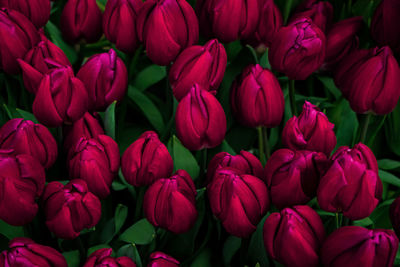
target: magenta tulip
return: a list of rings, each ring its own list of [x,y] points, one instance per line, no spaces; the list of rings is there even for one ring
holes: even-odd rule
[[[333,15],[333,6],[328,1],[310,0],[304,0],[299,6],[296,11],[296,12],[291,19],[291,21],[295,20],[298,18],[302,18],[306,17],[311,18],[315,25],[319,27],[323,32],[329,30],[332,23]]]
[[[180,264],[181,263],[172,257],[162,252],[158,252],[158,251],[151,254],[150,253],[149,262],[147,266],[148,267],[179,267]]]
[[[25,16],[38,28],[45,26],[50,17],[51,5],[50,0],[28,0],[30,1],[22,0],[0,0],[0,7],[4,7],[15,10],[21,13]]]
[[[112,267],[136,267],[136,265],[132,259],[126,256],[119,257],[117,258],[111,257],[112,252],[112,248],[103,248],[97,250],[90,255],[87,260],[83,267],[103,267],[107,266]]]

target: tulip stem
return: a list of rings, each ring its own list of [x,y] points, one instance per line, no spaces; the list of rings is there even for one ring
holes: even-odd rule
[[[336,229],[339,229],[340,227],[339,217],[339,213],[335,213],[336,217]]]
[[[143,201],[146,190],[146,187],[141,187],[137,188],[139,192],[137,194],[136,203],[136,207],[134,219],[134,222],[138,221],[141,218],[142,212]]]
[[[206,177],[207,165],[207,148],[204,148],[202,152],[203,152],[202,155],[202,175],[203,181],[206,181]]]
[[[250,51],[253,56],[255,63],[255,64],[259,64],[259,60],[258,59],[257,54],[253,47],[249,45],[246,45],[246,46]]]
[[[264,166],[266,162],[266,159],[264,151],[264,145],[263,130],[262,128],[264,127],[257,127],[258,134],[259,152],[259,157],[262,164]]]
[[[263,139],[263,140],[265,151],[266,160],[268,160],[270,158],[271,154],[271,150],[269,144],[267,129],[268,128],[262,127]]]
[[[82,240],[79,235],[76,239],[75,238],[77,244],[80,256],[80,264],[83,265],[85,263],[87,256],[86,250],[83,244]]]
[[[361,131],[360,140],[361,143],[364,143],[367,135],[368,127],[372,114],[370,113],[363,115],[364,119],[363,117],[362,124],[360,126]]]
[[[289,80],[289,95],[291,108],[292,116],[296,116],[297,114],[296,102],[295,97],[295,80]]]

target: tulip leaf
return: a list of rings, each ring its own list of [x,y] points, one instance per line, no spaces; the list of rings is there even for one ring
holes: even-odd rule
[[[380,159],[382,160],[378,160],[378,165],[380,169],[387,170],[391,170],[395,169],[400,168],[400,162],[398,161],[393,160],[389,159]]]
[[[35,123],[39,123],[34,115],[31,113],[17,108],[16,111],[21,115],[23,119],[28,120],[29,120]]]
[[[145,117],[149,120],[150,124],[160,133],[162,132],[165,127],[162,115],[157,107],[152,101],[152,100],[143,93],[134,87],[130,86],[129,85],[128,91],[128,95],[139,108],[143,113]]]
[[[140,245],[146,245],[151,243],[155,237],[156,235],[155,230],[152,224],[149,223],[146,219],[142,219],[133,225],[123,232],[119,238],[122,241],[129,243]]]
[[[342,94],[341,92],[336,86],[332,77],[324,76],[320,76],[318,75],[316,76],[322,83],[336,99],[339,99]]]
[[[109,136],[115,140],[116,135],[115,134],[116,123],[115,118],[115,114],[116,102],[118,101],[114,101],[113,103],[109,105],[109,106],[106,110],[104,116],[104,123],[105,133]]]
[[[264,247],[263,234],[263,228],[265,221],[269,215],[270,214],[266,214],[259,223],[255,232],[251,236],[247,255],[249,260],[251,264],[256,265],[254,264],[259,263],[263,266],[269,266],[269,262],[268,257],[266,251]]]
[[[118,233],[122,227],[127,217],[128,213],[128,207],[125,206],[121,204],[118,204],[115,211],[115,233]]]
[[[168,149],[173,159],[174,163],[174,169],[175,171],[181,169],[186,170],[192,178],[194,181],[198,178],[200,170],[200,168],[195,158],[191,152],[186,148],[182,145],[178,138],[174,135],[174,137],[173,135],[168,143]]]
[[[138,90],[143,91],[165,78],[167,74],[166,69],[166,67],[162,66],[154,65],[152,65],[140,71],[137,75],[133,83],[133,84]]]
[[[400,187],[400,178],[388,172],[381,170],[379,170],[379,176],[383,182],[385,182],[393,185],[397,187]]]
[[[223,259],[225,266],[229,266],[232,264],[230,264],[233,257],[238,251],[241,245],[242,241],[240,238],[233,236],[229,236],[226,240],[222,251]]]
[[[87,254],[87,256],[89,256],[94,252],[100,249],[107,248],[112,248],[108,245],[106,244],[100,244],[89,248]]]
[[[78,267],[80,266],[80,262],[79,251],[77,250],[72,250],[74,251],[70,251],[62,253],[62,254],[66,260],[68,265],[68,267]]]
[[[205,248],[193,261],[190,266],[191,267],[200,267],[209,266],[213,266],[213,264],[211,262],[211,256],[212,256],[211,252],[209,248]]]
[[[129,257],[133,259],[137,267],[142,267],[142,265],[141,258],[136,246],[133,244],[127,244],[121,247],[120,248],[117,253],[117,257],[125,256]]]
[[[2,220],[0,218],[0,234],[4,235],[6,237],[10,240],[16,237],[20,237],[24,236],[24,230],[22,226],[13,226],[8,224]]]
[[[78,58],[77,53],[71,46],[64,42],[60,30],[50,21],[49,20],[45,26],[45,28],[49,35],[50,40],[57,46],[63,50],[63,51],[66,55],[71,63],[72,65],[76,62]]]

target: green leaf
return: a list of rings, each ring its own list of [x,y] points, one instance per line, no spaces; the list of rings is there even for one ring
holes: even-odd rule
[[[71,46],[64,42],[61,33],[57,27],[50,21],[49,20],[45,26],[45,28],[49,35],[51,41],[60,48],[61,48],[68,58],[72,65],[76,62],[78,58],[77,53]]]
[[[125,256],[129,257],[133,259],[137,267],[142,267],[142,265],[141,258],[136,246],[133,244],[126,244],[119,249],[117,253],[117,257]]]
[[[68,264],[68,267],[79,267],[80,263],[79,251],[77,250],[72,250],[74,251],[70,251],[62,253],[66,260]]]
[[[160,133],[162,132],[165,127],[165,126],[162,115],[157,107],[152,101],[150,98],[149,98],[143,93],[134,87],[130,86],[129,85],[128,91],[128,95],[132,100],[140,109],[143,113],[145,117],[149,120],[150,124]]]
[[[209,266],[213,266],[211,262],[211,256],[212,256],[211,252],[209,248],[205,248],[193,261],[190,266],[193,267],[200,267]]]
[[[145,245],[150,244],[155,237],[156,235],[155,230],[152,224],[149,223],[146,219],[142,219],[130,227],[124,232],[121,235],[119,239],[122,241],[129,243],[140,245]]]
[[[13,226],[8,224],[2,220],[0,220],[0,233],[6,237],[10,240],[16,237],[23,237],[24,235],[24,230],[22,226]]]
[[[389,159],[380,159],[382,160],[378,160],[378,165],[380,169],[387,170],[391,170],[395,169],[400,168],[400,162],[398,161],[393,160]]]
[[[134,81],[133,84],[138,90],[143,91],[165,78],[167,74],[166,69],[166,67],[162,66],[154,65],[152,65],[148,67],[139,72]]]
[[[232,155],[236,155],[236,153],[234,149],[230,146],[226,140],[223,140],[223,141],[221,145],[221,150],[228,153]]]
[[[379,176],[383,182],[386,182],[393,185],[397,187],[400,187],[400,179],[396,176],[388,172],[381,170],[379,170]]]
[[[34,115],[31,113],[17,108],[16,111],[21,115],[23,119],[28,120],[29,120],[35,123],[39,123]]]
[[[168,147],[172,157],[173,158],[174,166],[175,171],[181,169],[186,170],[192,178],[194,180],[198,178],[200,170],[200,168],[195,158],[191,152],[186,148],[182,145],[178,138],[174,135],[175,136],[172,136],[168,144]]]
[[[229,236],[225,242],[224,244],[222,253],[223,257],[223,261],[226,267],[232,265],[230,264],[233,257],[237,252],[239,249],[241,245],[241,239],[237,237],[233,236]]]
[[[339,99],[342,94],[341,92],[336,86],[332,77],[326,76],[320,76],[318,75],[316,76],[330,92],[336,99]]]
[[[265,52],[260,59],[260,65],[264,68],[266,68],[271,69],[270,62],[269,64],[268,51],[268,47]]]
[[[121,204],[118,204],[116,208],[115,215],[115,233],[118,233],[123,225],[127,217],[128,213],[128,207],[125,206]]]
[[[109,245],[105,244],[100,244],[89,248],[87,254],[89,256],[94,252],[100,249],[107,248],[112,248]]]
[[[269,262],[264,245],[263,236],[263,228],[265,221],[269,215],[270,214],[266,214],[259,223],[256,230],[251,236],[247,256],[248,254],[249,261],[250,264],[254,265],[259,262],[262,266],[269,266]]]
[[[109,105],[109,106],[105,112],[104,117],[104,123],[105,133],[109,136],[115,140],[116,135],[115,134],[116,123],[115,120],[115,109],[117,101],[114,101],[113,103]]]
[[[353,225],[358,226],[366,227],[367,229],[367,227],[372,225],[373,227],[374,222],[368,217],[366,218],[365,218],[361,220],[353,221]]]

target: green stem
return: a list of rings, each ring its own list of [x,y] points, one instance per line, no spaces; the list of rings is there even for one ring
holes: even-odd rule
[[[137,63],[143,50],[143,46],[140,46],[136,51],[133,57],[129,57],[128,68],[128,78],[131,78],[136,68]]]
[[[296,102],[295,97],[295,80],[289,80],[289,95],[291,108],[292,116],[296,116],[297,114]]]
[[[284,25],[286,25],[288,20],[291,9],[292,3],[293,5],[293,0],[286,0],[286,3],[284,9],[284,14],[283,12],[284,18]]]
[[[80,263],[82,266],[85,262],[87,257],[87,252],[83,244],[82,240],[79,235],[75,240],[76,240],[76,244],[77,244],[80,256]]]
[[[348,13],[351,14],[352,12],[352,0],[349,0],[348,3]]]
[[[141,218],[142,212],[143,201],[146,190],[146,187],[139,187],[141,188],[137,188],[139,192],[138,191],[136,202],[136,208],[134,218],[134,222],[138,221]]]
[[[208,151],[207,148],[204,148],[202,152],[202,170],[201,175],[202,173],[201,177],[205,183],[206,180],[207,166],[207,155]]]
[[[336,219],[336,229],[339,229],[341,225],[340,226],[339,217],[339,213],[335,213]]]
[[[264,127],[257,127],[258,135],[259,150],[259,154],[260,160],[263,166],[265,165],[266,161],[266,159],[264,151],[264,144],[263,140],[264,140],[263,136],[263,132],[262,128]]]
[[[246,266],[247,256],[249,249],[250,242],[250,238],[242,238],[240,250],[240,256],[241,266]]]
[[[250,51],[253,56],[254,60],[256,64],[259,64],[259,62],[257,54],[253,47],[249,45],[246,45],[246,46]]]
[[[262,126],[263,140],[265,151],[266,159],[268,160],[270,158],[271,154],[271,149],[269,145],[268,135],[267,132],[267,128],[263,127]]]
[[[367,135],[368,127],[372,114],[370,113],[366,114],[364,114],[363,117],[362,124],[360,126],[360,134],[361,132],[360,138],[360,142],[363,143],[364,143]]]

